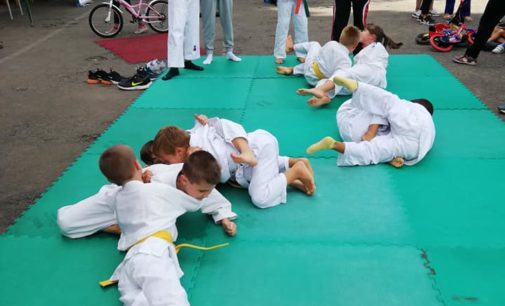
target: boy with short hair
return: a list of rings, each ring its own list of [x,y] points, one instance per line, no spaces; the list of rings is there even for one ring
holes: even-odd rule
[[[389,162],[396,167],[400,167],[404,164],[413,165],[421,161],[431,148],[435,137],[435,128],[432,117],[433,109],[432,103],[425,99],[417,99],[410,102],[401,99],[397,96],[380,88],[353,80],[335,76],[333,80],[337,86],[341,86],[353,93],[352,104],[356,107],[373,115],[385,118],[389,124],[390,129],[389,133],[379,136],[372,135],[370,141],[352,142],[339,142],[330,137],[326,137],[308,148],[306,152],[310,154],[321,150],[332,149],[340,153],[337,162],[338,166],[366,165]]]
[[[177,189],[167,185],[154,182],[145,185],[142,180],[142,169],[131,148],[123,145],[117,145],[106,150],[102,155],[99,163],[101,171],[109,181],[122,187],[116,196],[115,202],[118,224],[122,231],[117,249],[128,252],[123,261],[115,270],[110,281],[118,281],[121,302],[125,305],[189,305],[186,293],[179,280],[183,273],[180,269],[174,245],[177,235],[175,223],[177,218],[188,211],[195,211],[201,208],[202,200],[208,196],[219,181],[220,171],[217,161],[207,151],[196,152],[186,159],[177,182]]]
[[[314,41],[296,44],[293,47],[297,54],[302,54],[306,61],[293,67],[288,67],[278,66],[276,69],[277,73],[288,75],[303,75],[308,83],[314,87],[320,79],[329,79],[336,70],[349,68],[353,65],[349,56],[357,46],[360,40],[360,30],[356,27],[349,25],[344,28],[340,37],[340,42],[334,41],[330,41],[322,47],[319,43]]]

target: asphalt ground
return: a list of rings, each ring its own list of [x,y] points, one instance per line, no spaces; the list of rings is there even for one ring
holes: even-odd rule
[[[137,97],[141,92],[124,92],[112,86],[89,85],[85,82],[88,70],[99,68],[112,68],[124,75],[133,75],[136,68],[95,44],[94,40],[99,39],[90,30],[87,19],[89,11],[98,1],[84,8],[76,8],[72,0],[36,0],[33,6],[34,25],[30,26],[26,16],[22,16],[12,0],[14,20],[10,20],[5,3],[0,3],[0,229],[0,233],[4,232],[27,207],[35,202],[40,195]],[[450,59],[455,55],[463,54],[464,48],[447,53],[435,52],[429,47],[415,44],[415,35],[427,31],[427,27],[417,23],[410,15],[414,8],[414,0],[372,0],[368,21],[381,25],[389,36],[404,43],[400,50],[392,50],[390,54],[431,54],[503,120],[505,116],[499,115],[496,109],[497,105],[505,103],[504,82],[505,56],[482,52],[475,67],[453,64]],[[272,55],[276,21],[276,8],[259,0],[235,0],[234,7],[235,50],[238,55],[243,54]],[[309,39],[324,42],[329,40],[333,0],[309,0],[312,15],[309,20]],[[472,26],[476,27],[487,0],[472,0]],[[218,24],[215,55],[222,51],[222,35]],[[125,37],[133,34],[136,25],[127,23],[120,36]],[[442,11],[446,1],[436,0],[435,9]],[[419,96],[430,88],[419,88]],[[461,125],[474,124],[479,122],[468,122]]]

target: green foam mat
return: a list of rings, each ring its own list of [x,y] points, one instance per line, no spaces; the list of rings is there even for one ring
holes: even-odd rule
[[[337,108],[349,97],[338,97],[330,105],[316,109],[306,106],[307,97],[296,96],[295,89],[307,86],[302,78],[275,74],[274,56],[244,56],[241,63],[232,63],[220,56],[203,72],[181,70],[182,76],[167,82],[157,81],[75,161],[37,201],[9,229],[7,235],[0,236],[0,270],[5,283],[0,290],[0,305],[119,305],[117,288],[100,289],[96,282],[109,276],[123,255],[116,250],[116,238],[100,234],[86,239],[72,240],[61,238],[55,221],[57,208],[94,194],[105,181],[97,166],[98,157],[105,148],[118,143],[128,144],[136,151],[163,126],[176,125],[186,129],[192,127],[194,112],[239,121],[247,130],[266,129],[278,138],[281,155],[310,157],[315,172],[317,191],[311,198],[294,189],[288,189],[288,203],[264,210],[252,206],[247,191],[224,186],[218,188],[232,203],[237,214],[238,235],[230,239],[209,217],[197,212],[184,215],[178,221],[179,241],[203,245],[231,242],[229,247],[209,252],[183,250],[178,255],[185,276],[181,280],[193,305],[459,305],[469,304],[503,305],[505,298],[501,286],[504,223],[505,207],[501,202],[502,179],[505,166],[505,126],[481,104],[479,100],[429,55],[394,55],[389,58],[388,84],[402,98],[414,98],[421,89],[434,103],[437,109],[434,116],[437,132],[434,148],[423,161],[413,167],[395,169],[387,165],[363,167],[337,167],[335,151],[325,151],[309,156],[304,152],[307,146],[327,135],[338,137],[335,115]],[[286,67],[297,63],[292,55],[285,62]]]

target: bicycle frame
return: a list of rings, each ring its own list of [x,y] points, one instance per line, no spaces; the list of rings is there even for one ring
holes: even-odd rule
[[[109,5],[109,12],[107,18],[106,16],[106,21],[109,22],[111,17],[111,8],[114,7],[120,11],[122,15],[124,11],[119,8],[122,6],[136,19],[142,18],[144,22],[149,23],[149,19],[154,19],[158,22],[158,17],[161,15],[151,7],[151,3],[156,0],[151,1],[147,4],[142,1],[144,0],[139,0],[138,4],[132,5],[124,0],[111,0],[107,2],[103,2],[101,3]],[[148,16],[139,12],[143,11],[146,12],[147,8],[151,8],[152,10],[158,14],[158,16]],[[119,6],[115,5],[114,2],[119,2]]]

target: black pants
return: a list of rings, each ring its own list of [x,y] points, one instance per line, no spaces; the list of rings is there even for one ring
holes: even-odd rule
[[[368,12],[368,7],[370,0],[335,0],[334,13],[334,17],[332,29],[331,40],[339,41],[340,36],[343,29],[348,23],[350,15],[351,5],[352,4],[354,25],[363,31],[366,24],[366,19]]]
[[[429,9],[432,4],[434,0],[422,0],[420,8],[421,12],[421,14],[426,15],[428,14],[430,9]]]
[[[484,46],[491,35],[494,28],[505,14],[505,0],[490,0],[487,4],[484,12],[481,18],[474,43],[472,46],[468,47],[465,54],[473,58],[477,58],[480,52]]]

